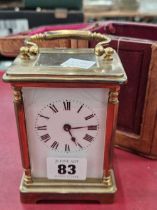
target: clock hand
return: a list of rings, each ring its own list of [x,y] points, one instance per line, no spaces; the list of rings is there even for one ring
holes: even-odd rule
[[[77,146],[76,140],[75,136],[74,138],[73,135],[71,133],[70,129],[69,131],[68,131],[71,137],[71,139]]]
[[[71,139],[75,144],[81,148],[83,148],[76,140],[75,136],[74,138],[71,132],[71,128],[72,129],[70,125],[69,124],[65,124],[63,127],[64,130],[70,134],[71,138]],[[87,126],[86,125],[86,127],[87,127]]]
[[[70,134],[72,142],[73,141],[77,146],[76,138],[74,137],[73,136],[70,130],[71,130],[71,126],[69,124],[65,124],[63,127],[64,130]]]
[[[88,125],[89,126],[85,126],[75,127],[71,127],[71,129],[79,129],[83,128],[92,127],[93,125]],[[98,125],[94,125],[94,126],[96,126]]]
[[[71,134],[71,140],[76,144],[74,145],[81,147],[79,148],[83,148],[76,140],[76,138],[72,136],[71,132],[69,131],[70,136]]]
[[[84,126],[80,127],[73,127],[70,129],[79,129],[89,127],[87,126]]]

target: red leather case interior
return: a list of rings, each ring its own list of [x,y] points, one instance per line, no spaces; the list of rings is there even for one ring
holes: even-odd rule
[[[129,39],[122,38],[120,39],[116,37],[112,39],[111,45],[118,53],[122,62],[128,78],[128,83],[121,87],[120,98],[119,110],[118,117],[118,127],[120,130],[136,134],[140,134],[140,130],[142,122],[143,111],[145,100],[146,91],[148,74],[151,56],[151,49],[152,41],[144,42],[140,40]]]
[[[152,40],[157,40],[157,25],[155,24],[141,23],[129,22],[125,22],[111,21],[105,24],[105,29],[106,33],[113,35],[119,36],[123,36],[133,38],[145,39]]]
[[[111,21],[107,23],[106,22],[105,27],[106,33],[113,35],[111,44],[116,50],[118,47],[118,52],[123,64],[127,74],[128,78],[128,83],[126,87],[122,87],[120,95],[120,103],[118,121],[118,127],[119,129],[116,134],[116,142],[115,142],[118,146],[141,155],[154,159],[157,159],[157,131],[156,127],[157,123],[157,119],[156,115],[157,111],[156,95],[157,83],[156,59],[157,55],[157,46],[156,42],[157,38],[157,25],[155,24],[140,23],[124,22],[119,22]]]
[[[145,100],[146,91],[151,54],[152,51],[151,48],[153,42],[146,39],[157,39],[157,28],[154,24],[148,25],[150,24],[146,24],[127,22],[114,22],[108,21],[110,22],[104,22],[103,33],[107,34],[112,35],[112,41],[109,45],[114,48],[118,53],[128,77],[128,83],[124,86],[121,87],[120,97],[120,101],[118,119],[118,129],[123,131],[128,132],[139,135],[142,122],[144,104]],[[91,43],[90,47],[94,47],[95,43]],[[152,36],[152,29],[154,33]],[[99,29],[96,31],[99,32]]]

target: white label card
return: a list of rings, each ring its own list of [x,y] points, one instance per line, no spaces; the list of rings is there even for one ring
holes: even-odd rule
[[[69,59],[60,65],[63,67],[78,67],[79,68],[88,69],[96,63],[93,61],[84,60],[80,59],[71,58]]]
[[[86,179],[87,169],[87,160],[84,158],[54,158],[51,157],[47,158],[47,175],[48,179],[52,179],[67,180],[84,180]]]

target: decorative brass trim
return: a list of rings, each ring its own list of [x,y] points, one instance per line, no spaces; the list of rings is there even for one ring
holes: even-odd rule
[[[110,91],[109,94],[109,103],[114,104],[118,104],[119,102],[118,98],[119,94],[119,92],[117,91]]]
[[[31,170],[29,169],[25,169],[24,172],[25,176],[24,174],[24,182],[25,184],[29,184],[33,182],[31,175]]]
[[[112,179],[111,175],[107,177],[104,176],[103,178],[103,182],[106,187],[108,187],[112,186]]]
[[[31,186],[32,188],[32,193],[37,186],[37,188],[42,188],[40,191],[42,192],[43,187],[44,188],[48,190],[50,192],[52,191],[53,193],[56,189],[57,192],[59,192],[59,188],[65,187],[65,191],[69,191],[69,188],[75,188],[73,187],[80,188],[80,192],[82,192],[85,190],[81,187],[90,188],[92,191],[91,187],[95,188],[95,190],[100,189],[98,190],[104,191],[104,190],[109,192],[110,191],[109,187],[114,187],[114,188],[116,192],[116,185],[115,183],[114,172],[112,168],[110,171],[109,169],[110,175],[107,177],[103,176],[103,178],[102,179],[94,178],[88,178],[84,181],[85,180],[78,181],[80,180],[68,180],[68,183],[67,180],[52,180],[45,178],[34,178],[30,176],[32,175],[27,175],[25,174],[27,170],[24,170],[24,172],[22,180],[21,187],[28,188],[31,190]],[[31,182],[26,182],[30,179],[28,178],[31,178]],[[104,189],[105,187],[106,189],[106,190]],[[37,191],[39,192],[39,189]],[[74,191],[74,189],[71,190]]]
[[[109,47],[108,47],[104,49],[104,53],[103,57],[104,61],[112,61],[113,60],[113,56],[114,52],[113,48]]]
[[[27,176],[25,175],[24,179],[24,183],[27,184],[33,183],[32,182],[32,177],[31,176]]]
[[[31,176],[31,170],[29,169],[24,169],[24,174],[27,176]]]
[[[95,51],[95,55],[100,56],[102,56],[105,52],[105,50],[103,46],[99,44],[97,46],[96,44]]]
[[[15,88],[14,86],[13,91],[13,95],[15,104],[16,103],[22,103],[22,101],[23,101],[21,88]]]
[[[29,46],[24,46],[20,48],[20,54],[21,58],[26,60],[30,58],[31,56],[35,56],[39,53],[39,49],[37,45],[35,44],[33,45],[32,43],[32,46],[28,47]]]
[[[99,56],[103,56],[103,60],[106,61],[112,61],[113,59],[114,49],[110,47],[104,48],[104,47],[106,44],[106,42],[100,42],[96,45],[95,50],[95,55]]]

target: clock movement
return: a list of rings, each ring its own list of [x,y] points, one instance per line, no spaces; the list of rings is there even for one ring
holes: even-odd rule
[[[93,33],[86,31],[71,31],[63,30],[57,31],[49,32],[32,36],[25,40],[25,46],[20,49],[20,53],[3,77],[3,81],[11,83],[13,89],[14,101],[17,123],[23,168],[23,175],[20,187],[21,202],[36,202],[42,200],[76,200],[93,201],[97,200],[103,203],[112,202],[117,189],[112,164],[112,158],[113,142],[116,125],[116,121],[118,106],[118,96],[120,89],[120,85],[127,81],[127,77],[117,54],[113,49],[107,46],[110,42],[110,38],[104,35]],[[94,49],[71,49],[39,48],[35,41],[38,40],[43,40],[62,39],[60,38],[84,39],[100,41]]]

